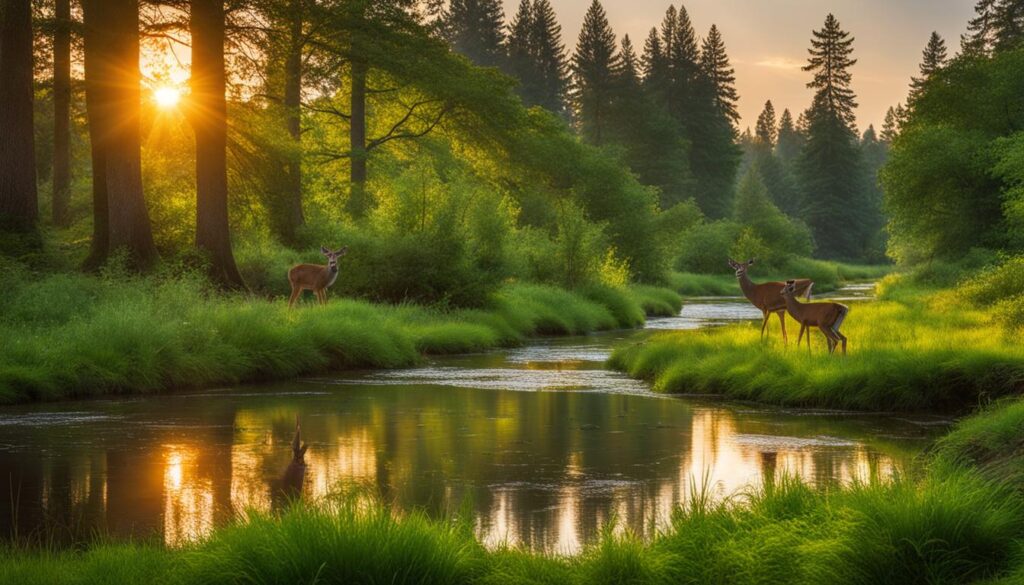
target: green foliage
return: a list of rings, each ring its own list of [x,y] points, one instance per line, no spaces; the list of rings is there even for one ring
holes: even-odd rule
[[[886,300],[853,305],[842,330],[850,338],[849,355],[841,359],[827,355],[819,333],[811,332],[815,351],[783,347],[781,336],[776,333],[766,342],[760,342],[758,325],[738,325],[707,331],[665,333],[654,337],[642,344],[621,349],[612,356],[611,365],[632,375],[650,380],[658,391],[692,393],[720,393],[736,398],[791,405],[877,410],[938,411],[960,410],[977,404],[979,400],[1017,393],[1017,382],[1024,374],[1024,351],[992,321],[992,308],[966,302],[952,292],[927,294],[918,289],[886,283],[882,288]],[[787,328],[791,333],[799,330],[793,320]]]

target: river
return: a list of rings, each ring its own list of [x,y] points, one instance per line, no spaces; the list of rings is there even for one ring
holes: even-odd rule
[[[796,474],[816,485],[885,478],[912,462],[949,423],[942,418],[786,409],[728,402],[712,397],[673,397],[653,393],[642,383],[606,369],[603,364],[615,345],[638,342],[653,330],[702,328],[761,317],[743,299],[691,298],[677,317],[650,320],[645,331],[618,331],[582,337],[536,340],[523,347],[480,354],[430,359],[423,367],[405,370],[357,372],[277,383],[151,396],[26,405],[0,409],[0,535],[17,538],[43,533],[55,544],[77,543],[99,533],[116,537],[155,538],[174,545],[197,539],[245,508],[268,509],[283,506],[283,475],[289,463],[296,419],[309,446],[301,491],[307,499],[355,489],[377,494],[401,508],[419,508],[439,517],[457,510],[471,511],[478,536],[489,545],[508,543],[546,552],[571,553],[597,538],[607,524],[647,535],[666,523],[672,511],[703,483],[719,497],[740,493],[782,473]],[[863,301],[872,289],[862,286],[840,290],[836,297]]]

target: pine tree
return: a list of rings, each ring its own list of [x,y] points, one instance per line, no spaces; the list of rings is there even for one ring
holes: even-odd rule
[[[979,0],[975,6],[975,17],[968,22],[968,33],[961,35],[961,49],[964,54],[970,56],[981,56],[989,53],[993,44],[993,28],[992,23],[997,0]]]
[[[698,86],[701,75],[700,56],[697,37],[685,7],[680,6],[673,20],[667,12],[664,26],[674,24],[674,28],[669,33],[669,41],[666,46],[670,76],[671,89],[669,97],[669,108],[681,121],[693,115],[700,99]]]
[[[620,64],[618,75],[622,89],[625,91],[632,91],[638,89],[640,85],[640,63],[628,34],[622,38],[620,50]]]
[[[1009,51],[1020,47],[1024,39],[1024,0],[997,0],[993,15],[992,24],[993,33],[992,46],[993,50],[997,52]]]
[[[643,75],[643,79],[645,86],[649,87],[661,86],[665,85],[667,78],[667,65],[661,39],[656,28],[652,27],[645,41],[641,61]]]
[[[842,30],[838,21],[833,14],[828,14],[823,29],[813,31],[812,46],[809,50],[808,64],[801,69],[813,73],[813,78],[806,87],[817,90],[811,110],[819,113],[824,112],[840,120],[851,129],[855,129],[855,117],[854,110],[857,106],[855,95],[850,87],[852,76],[850,69],[858,61],[851,58],[853,40],[847,32]]]
[[[520,96],[527,105],[533,105],[537,103],[536,88],[537,84],[534,54],[531,36],[534,22],[532,0],[521,0],[517,11],[509,25],[509,32],[507,38],[507,65],[509,73],[519,80],[518,92]]]
[[[15,0],[0,4],[0,80],[0,153],[0,230],[31,234],[33,241],[38,217],[38,195],[36,181],[36,160],[33,127],[33,54],[32,9],[30,0]]]
[[[535,63],[537,80],[536,95],[536,104],[555,112],[563,112],[565,108],[565,101],[567,89],[568,66],[566,62],[565,48],[561,38],[561,28],[549,0],[533,0],[533,24],[531,28],[530,42]]]
[[[880,136],[881,142],[891,145],[899,133],[900,122],[898,118],[897,113],[894,107],[890,107],[887,111]]]
[[[503,67],[505,63],[504,40],[504,15],[501,0],[452,0],[444,20],[443,28],[445,35],[456,51],[466,56],[476,64],[489,67]]]
[[[775,147],[777,136],[776,116],[774,106],[770,100],[765,102],[765,105],[757,120],[756,127],[756,137],[760,143],[767,146],[769,150]]]
[[[608,112],[615,88],[615,74],[619,66],[619,57],[616,53],[616,45],[615,36],[608,22],[606,13],[598,0],[593,0],[585,16],[572,64],[573,79],[572,102],[577,123],[584,137],[597,145],[605,143],[608,121]]]
[[[928,42],[923,52],[923,57],[922,62],[919,67],[920,73],[920,77],[913,77],[911,81],[911,88],[908,103],[912,103],[918,99],[923,92],[925,85],[932,75],[943,67],[947,59],[947,51],[945,42],[937,32],[932,32]]]
[[[776,142],[776,152],[780,160],[787,165],[796,159],[802,149],[804,142],[804,135],[798,130],[788,109],[784,109],[780,119]]]
[[[724,42],[716,25],[712,26],[702,46],[700,57],[700,63],[703,74],[710,83],[712,87],[714,103],[717,110],[734,124],[738,122],[740,117],[737,108],[738,94],[735,88],[735,71],[731,66],[726,51]]]
[[[854,123],[855,96],[850,87],[852,76],[850,69],[857,61],[851,58],[853,40],[832,15],[828,14],[823,29],[814,31],[808,64],[803,70],[813,73],[813,80],[807,85],[817,91],[807,115],[808,137],[799,162],[799,176],[804,197],[805,217],[823,256],[833,258],[857,259],[867,248],[868,233],[875,221],[863,183],[864,176],[861,152],[857,144]]]

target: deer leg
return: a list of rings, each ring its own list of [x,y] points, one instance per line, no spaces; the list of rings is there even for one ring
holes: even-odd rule
[[[763,311],[763,318],[761,332],[761,339],[763,342],[765,334],[767,325],[770,315],[769,311]]]
[[[290,297],[288,307],[292,308],[294,304],[300,295],[302,291],[301,287],[297,287],[293,285],[292,290]]]
[[[797,345],[798,349],[802,343],[803,337],[805,333],[806,329],[806,327],[802,322],[800,328],[799,332]]]
[[[783,337],[784,341],[784,345],[788,346],[788,337],[786,329],[785,310],[777,312],[779,318]]]
[[[314,292],[316,292],[316,296],[317,298],[318,304],[322,305],[325,304],[324,295],[323,297],[324,292],[323,289],[318,289]]]
[[[832,329],[832,330],[842,347],[842,352],[845,356],[847,352],[847,337],[840,332],[837,327]]]
[[[328,288],[327,290],[326,288],[322,290],[322,301],[323,305],[327,305],[328,295]]]
[[[837,345],[837,341],[832,332],[830,328],[823,326],[818,326],[827,340],[829,354],[833,354]]]

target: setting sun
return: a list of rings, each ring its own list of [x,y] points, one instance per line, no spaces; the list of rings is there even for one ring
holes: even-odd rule
[[[156,89],[153,94],[153,97],[158,106],[162,108],[170,108],[174,107],[180,102],[181,96],[180,90],[176,88],[167,86],[163,86]]]

